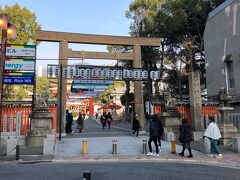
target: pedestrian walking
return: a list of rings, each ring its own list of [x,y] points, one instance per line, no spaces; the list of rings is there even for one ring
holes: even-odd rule
[[[157,140],[159,133],[159,127],[158,116],[155,114],[154,114],[150,121],[150,137],[148,141],[149,151],[150,152],[146,155],[151,156],[159,156],[158,152],[159,153],[158,147]],[[156,153],[154,153],[152,152],[152,148],[151,144],[153,140],[156,149]]]
[[[79,116],[78,116],[76,129],[79,129],[79,133],[81,133],[84,126],[84,119],[81,113],[79,113]]]
[[[84,112],[82,116],[83,118],[84,121],[86,117],[86,114]]]
[[[96,120],[98,117],[98,113],[96,111],[95,116]]]
[[[139,116],[135,113],[134,112],[133,118],[133,122],[132,127],[133,133],[131,134],[135,135],[136,132],[136,136],[137,138],[139,134],[140,124],[138,117]]]
[[[112,120],[113,120],[112,116],[110,112],[108,112],[107,117],[107,121],[109,129],[110,129]]]
[[[193,158],[192,152],[191,149],[190,143],[192,140],[192,135],[190,127],[187,121],[187,119],[182,119],[182,125],[180,125],[180,131],[179,140],[182,144],[182,151],[183,152],[179,153],[179,155],[184,156],[184,152],[186,148],[188,149],[189,153],[188,158]]]
[[[161,151],[161,142],[162,136],[164,132],[164,129],[160,118],[158,118],[159,127],[158,140],[157,138],[158,142],[158,147],[160,153]]]
[[[73,116],[72,115],[69,111],[70,110],[66,110],[66,116],[65,131],[66,134],[71,134],[72,132],[72,128],[71,128],[73,120]]]
[[[72,112],[69,112],[70,119],[69,117],[70,121],[69,122],[69,132],[71,135],[73,131],[72,128],[73,120],[73,116]]]
[[[204,134],[204,138],[206,137],[210,140],[211,146],[210,150],[210,154],[207,155],[210,157],[222,158],[222,154],[220,152],[219,147],[221,135],[218,127],[216,123],[215,124],[215,120],[214,116],[209,116],[210,123],[209,124]]]
[[[103,130],[104,129],[106,125],[107,117],[106,112],[105,112],[101,115],[100,119],[102,126]]]

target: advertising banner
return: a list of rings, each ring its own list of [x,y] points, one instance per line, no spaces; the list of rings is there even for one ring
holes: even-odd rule
[[[35,62],[32,60],[15,59],[14,59],[10,59],[5,61],[5,65],[4,69],[7,70],[20,70],[18,71],[24,70],[29,71],[33,71],[35,66]]]
[[[68,97],[68,98],[73,99],[85,97],[90,97],[98,95],[96,94],[98,93],[86,94],[73,94],[71,93]]]
[[[106,88],[96,89],[83,88],[79,89],[78,88],[74,89],[76,88],[71,88],[71,92],[102,92],[106,90]]]
[[[108,88],[108,86],[106,85],[92,84],[73,84],[72,88],[79,89],[99,89]]]
[[[105,84],[110,85],[114,83],[114,81],[112,80],[73,80],[73,84]]]
[[[32,72],[4,72],[4,75],[7,76],[34,76],[36,75]]]

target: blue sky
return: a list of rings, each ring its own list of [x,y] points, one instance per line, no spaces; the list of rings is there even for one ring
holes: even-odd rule
[[[2,8],[6,5],[13,5],[17,3],[22,7],[26,7],[32,12],[36,14],[38,23],[41,23],[42,30],[80,33],[93,34],[114,35],[129,36],[129,32],[130,22],[125,16],[125,11],[128,10],[129,4],[134,0],[1,0],[0,5]],[[54,59],[58,58],[58,43],[41,43],[37,49],[37,59]],[[106,46],[85,45],[81,45],[73,46],[71,45],[69,46],[75,50],[106,51]],[[99,61],[95,64],[101,63],[99,64],[106,63],[106,61]],[[37,64],[46,64],[46,61],[42,61]],[[54,63],[57,61],[53,61],[50,63]],[[86,63],[90,61],[85,60]]]

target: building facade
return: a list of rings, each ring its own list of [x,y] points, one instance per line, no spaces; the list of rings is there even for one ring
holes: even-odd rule
[[[235,109],[235,111],[240,111],[240,0],[227,0],[209,14],[204,34],[205,56],[206,63],[207,85],[208,96],[210,97],[217,96],[220,88],[223,87],[233,96],[232,105]]]

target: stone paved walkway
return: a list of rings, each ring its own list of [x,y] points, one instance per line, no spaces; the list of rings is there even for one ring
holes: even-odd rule
[[[240,154],[229,151],[224,153],[222,159],[212,158],[207,157],[206,154],[193,150],[194,158],[182,157],[176,154],[171,154],[171,143],[162,140],[162,151],[159,153],[160,157],[148,156],[142,154],[143,147],[142,142],[144,139],[148,139],[148,136],[142,136],[138,138],[130,136],[125,136],[123,137],[110,137],[90,138],[73,138],[63,139],[60,143],[58,142],[56,146],[55,152],[55,156],[52,162],[67,162],[71,163],[88,162],[131,162],[138,161],[142,162],[149,161],[156,161],[179,162],[193,163],[223,166],[227,166],[240,168]],[[118,154],[114,155],[112,153],[112,139],[118,139],[117,150]],[[82,154],[82,141],[85,139],[88,141],[87,150],[87,154],[85,155]],[[181,152],[181,146],[177,145],[177,152]],[[154,152],[155,150],[154,146],[153,148]],[[186,150],[186,156],[188,153]]]

